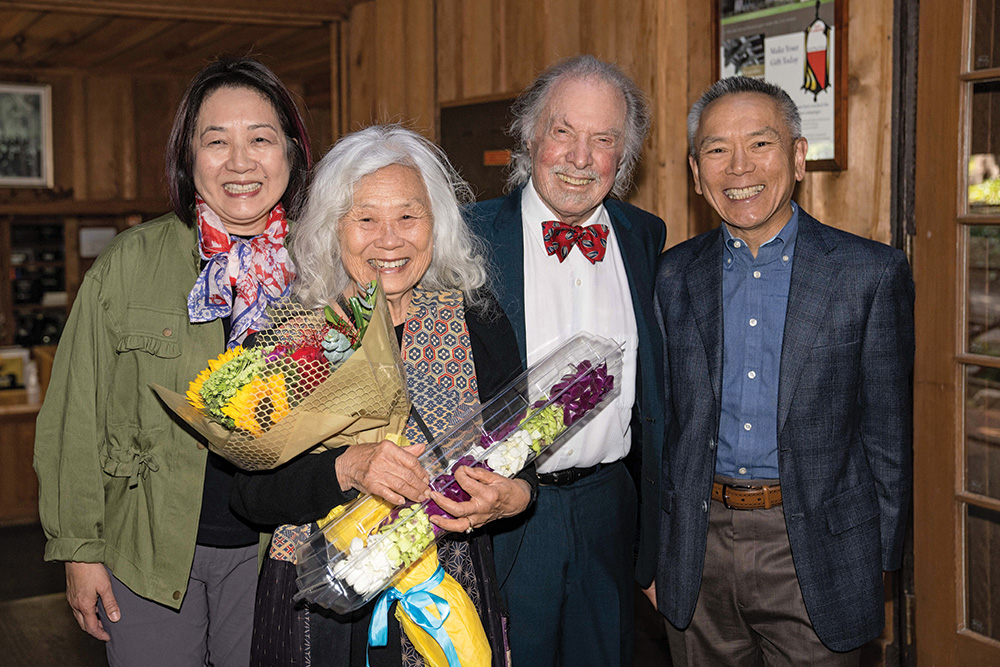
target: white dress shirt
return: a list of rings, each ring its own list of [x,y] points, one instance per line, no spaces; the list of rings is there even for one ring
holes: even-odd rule
[[[600,206],[582,226],[601,223],[608,227],[607,248],[603,261],[591,264],[578,247],[574,247],[563,262],[546,253],[542,236],[542,222],[557,219],[540,198],[530,181],[523,191],[521,204],[524,253],[524,304],[527,362],[530,366],[577,333],[584,331],[624,343],[623,371],[614,383],[621,391],[605,408],[566,441],[543,454],[537,461],[539,473],[618,461],[628,453],[630,446],[630,420],[635,397],[636,360],[638,335],[628,280],[614,230],[605,207]]]

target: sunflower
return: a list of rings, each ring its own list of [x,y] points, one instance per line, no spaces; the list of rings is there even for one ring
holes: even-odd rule
[[[211,368],[207,368],[202,370],[194,380],[189,383],[189,387],[186,395],[189,403],[198,410],[204,410],[206,407],[201,395],[202,388],[205,382],[210,376],[212,372]]]
[[[265,430],[287,416],[290,411],[284,375],[279,373],[264,379],[256,377],[239,389],[222,408],[224,415],[232,419],[236,427],[246,430],[255,435],[259,435]]]

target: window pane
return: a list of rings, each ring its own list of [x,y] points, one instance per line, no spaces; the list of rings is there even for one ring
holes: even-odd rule
[[[1000,639],[1000,513],[967,505],[966,518],[966,564],[965,585],[967,604],[967,627],[971,630],[996,640]]]
[[[966,366],[965,412],[965,491],[1000,498],[1000,369],[976,366]]]
[[[970,154],[968,164],[968,213],[974,214],[1000,215],[1000,81],[990,81],[976,84],[973,88],[971,106],[970,145]]]
[[[972,68],[976,70],[1000,67],[1000,2],[996,0],[977,0],[975,4],[974,47]]]
[[[967,227],[966,261],[967,337],[967,352],[1000,357],[1000,226],[973,225]]]

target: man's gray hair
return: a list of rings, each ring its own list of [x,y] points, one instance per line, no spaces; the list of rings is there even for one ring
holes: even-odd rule
[[[288,245],[296,267],[295,294],[306,307],[316,308],[334,303],[352,282],[343,265],[339,240],[340,221],[352,208],[355,188],[362,178],[385,167],[398,164],[414,168],[421,176],[429,195],[432,220],[433,258],[419,284],[430,290],[458,289],[464,293],[467,306],[480,306],[477,290],[488,282],[483,243],[471,233],[460,212],[460,206],[475,201],[471,189],[451,165],[441,149],[414,131],[395,125],[378,125],[343,136],[316,166],[301,219],[292,228]]]
[[[509,190],[522,185],[531,177],[532,167],[528,147],[539,131],[539,123],[548,121],[542,117],[551,93],[559,83],[569,80],[595,79],[614,86],[623,96],[626,107],[623,153],[611,192],[616,197],[623,198],[630,188],[634,169],[639,160],[643,143],[650,127],[650,112],[646,96],[630,78],[617,66],[590,55],[578,55],[558,62],[541,73],[516,99],[511,109],[514,116],[507,133],[518,143],[512,151],[507,184]]]
[[[719,80],[706,91],[691,108],[687,120],[687,132],[689,155],[696,158],[695,140],[700,126],[702,114],[710,104],[727,95],[743,93],[756,93],[765,95],[774,100],[782,114],[794,140],[802,136],[800,115],[797,107],[785,90],[778,86],[763,80],[742,76],[734,76]]]

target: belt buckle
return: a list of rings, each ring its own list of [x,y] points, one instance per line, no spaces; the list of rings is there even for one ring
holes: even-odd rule
[[[722,498],[723,504],[727,509],[739,511],[747,510],[749,508],[735,507],[730,504],[728,491],[729,489],[736,490],[751,490],[755,487],[738,485],[722,484]]]

